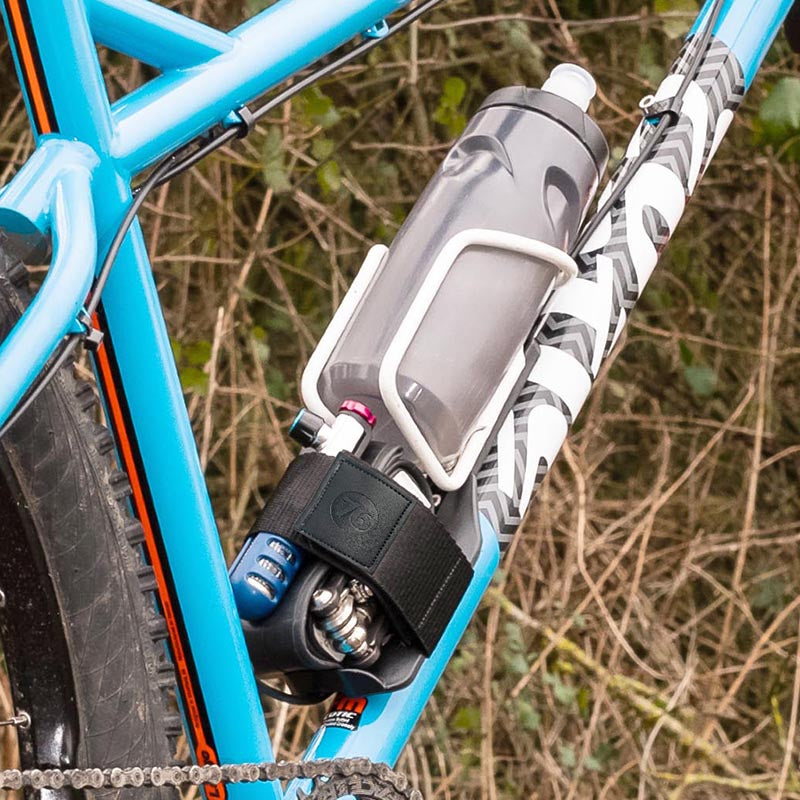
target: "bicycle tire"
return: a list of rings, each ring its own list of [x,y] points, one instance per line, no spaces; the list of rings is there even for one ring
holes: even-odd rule
[[[165,647],[167,627],[157,608],[153,570],[144,562],[142,525],[130,514],[128,477],[119,469],[111,433],[97,422],[97,399],[92,384],[75,378],[72,363],[61,370],[0,443],[0,637],[16,710],[29,713],[31,726],[18,732],[21,767],[40,768],[100,765],[107,767],[174,763],[175,741],[183,727],[174,703],[175,675]],[[28,303],[27,270],[0,249],[0,340],[5,337]],[[172,800],[178,796],[172,788],[148,789],[150,799]],[[95,796],[133,798],[133,790],[92,792]],[[44,793],[51,797],[75,795],[66,791]]]

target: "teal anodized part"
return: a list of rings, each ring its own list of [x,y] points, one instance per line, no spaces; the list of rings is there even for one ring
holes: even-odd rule
[[[298,412],[292,422],[289,429],[289,435],[294,431],[296,427],[300,422],[302,418],[306,413],[306,409],[302,408]]]
[[[363,37],[371,39],[381,39],[388,35],[389,31],[389,27],[388,22],[384,19],[383,19],[363,32]]]

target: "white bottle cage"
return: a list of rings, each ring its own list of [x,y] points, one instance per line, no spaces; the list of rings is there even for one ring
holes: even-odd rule
[[[470,246],[483,246],[527,255],[556,267],[561,272],[557,284],[577,276],[577,264],[568,254],[548,244],[512,233],[483,229],[467,229],[453,236],[440,251],[388,348],[379,368],[379,388],[382,400],[398,428],[420,461],[424,470],[438,487],[446,491],[457,490],[468,477],[525,365],[524,354],[520,346],[502,380],[469,435],[467,443],[450,471],[445,469],[410,414],[397,388],[397,375],[401,362],[448,273],[461,253]],[[326,407],[319,394],[318,383],[321,374],[346,326],[356,310],[368,287],[384,263],[388,247],[378,245],[371,248],[359,272],[310,359],[303,375],[301,384],[303,399],[310,410],[331,421],[335,413]]]
[[[323,418],[329,425],[335,420],[336,410],[327,409],[320,395],[318,385],[321,374],[347,325],[358,307],[363,297],[382,265],[389,250],[386,245],[374,245],[369,251],[360,269],[307,363],[301,379],[301,392],[303,401],[308,409]]]

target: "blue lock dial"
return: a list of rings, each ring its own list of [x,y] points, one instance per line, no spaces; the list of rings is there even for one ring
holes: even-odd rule
[[[230,578],[240,618],[253,622],[261,620],[269,616],[279,604],[295,575],[302,561],[302,552],[297,546],[283,538],[267,532],[259,532],[248,539],[231,568]]]

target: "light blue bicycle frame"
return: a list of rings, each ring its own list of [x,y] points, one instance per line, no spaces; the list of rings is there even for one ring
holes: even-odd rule
[[[280,0],[231,32],[220,32],[145,0],[2,0],[4,17],[37,143],[36,152],[0,196],[0,209],[8,220],[17,215],[53,238],[53,258],[47,278],[27,312],[0,347],[0,425],[6,420],[64,334],[81,328],[77,319],[103,254],[131,202],[131,177],[218,123],[235,121],[238,108],[367,30],[407,4],[408,0]],[[107,338],[97,357],[99,382],[117,440],[120,460],[132,479],[135,510],[145,528],[170,626],[172,651],[180,681],[182,705],[199,762],[255,762],[272,760],[272,749],[228,579],[225,564],[141,230],[135,222],[124,242],[104,293],[98,323]],[[483,543],[472,584],[438,646],[411,685],[399,692],[369,697],[359,728],[352,732],[323,726],[312,740],[305,757],[363,756],[394,763],[497,567],[499,552],[494,529],[482,518]],[[715,33],[739,58],[749,87],[793,0],[727,0]],[[110,105],[98,61],[96,42],[160,69],[160,76]],[[232,798],[252,794],[281,796],[280,786],[229,786]],[[225,789],[208,789],[210,796],[223,797]],[[709,0],[698,20],[699,25],[712,6]]]

